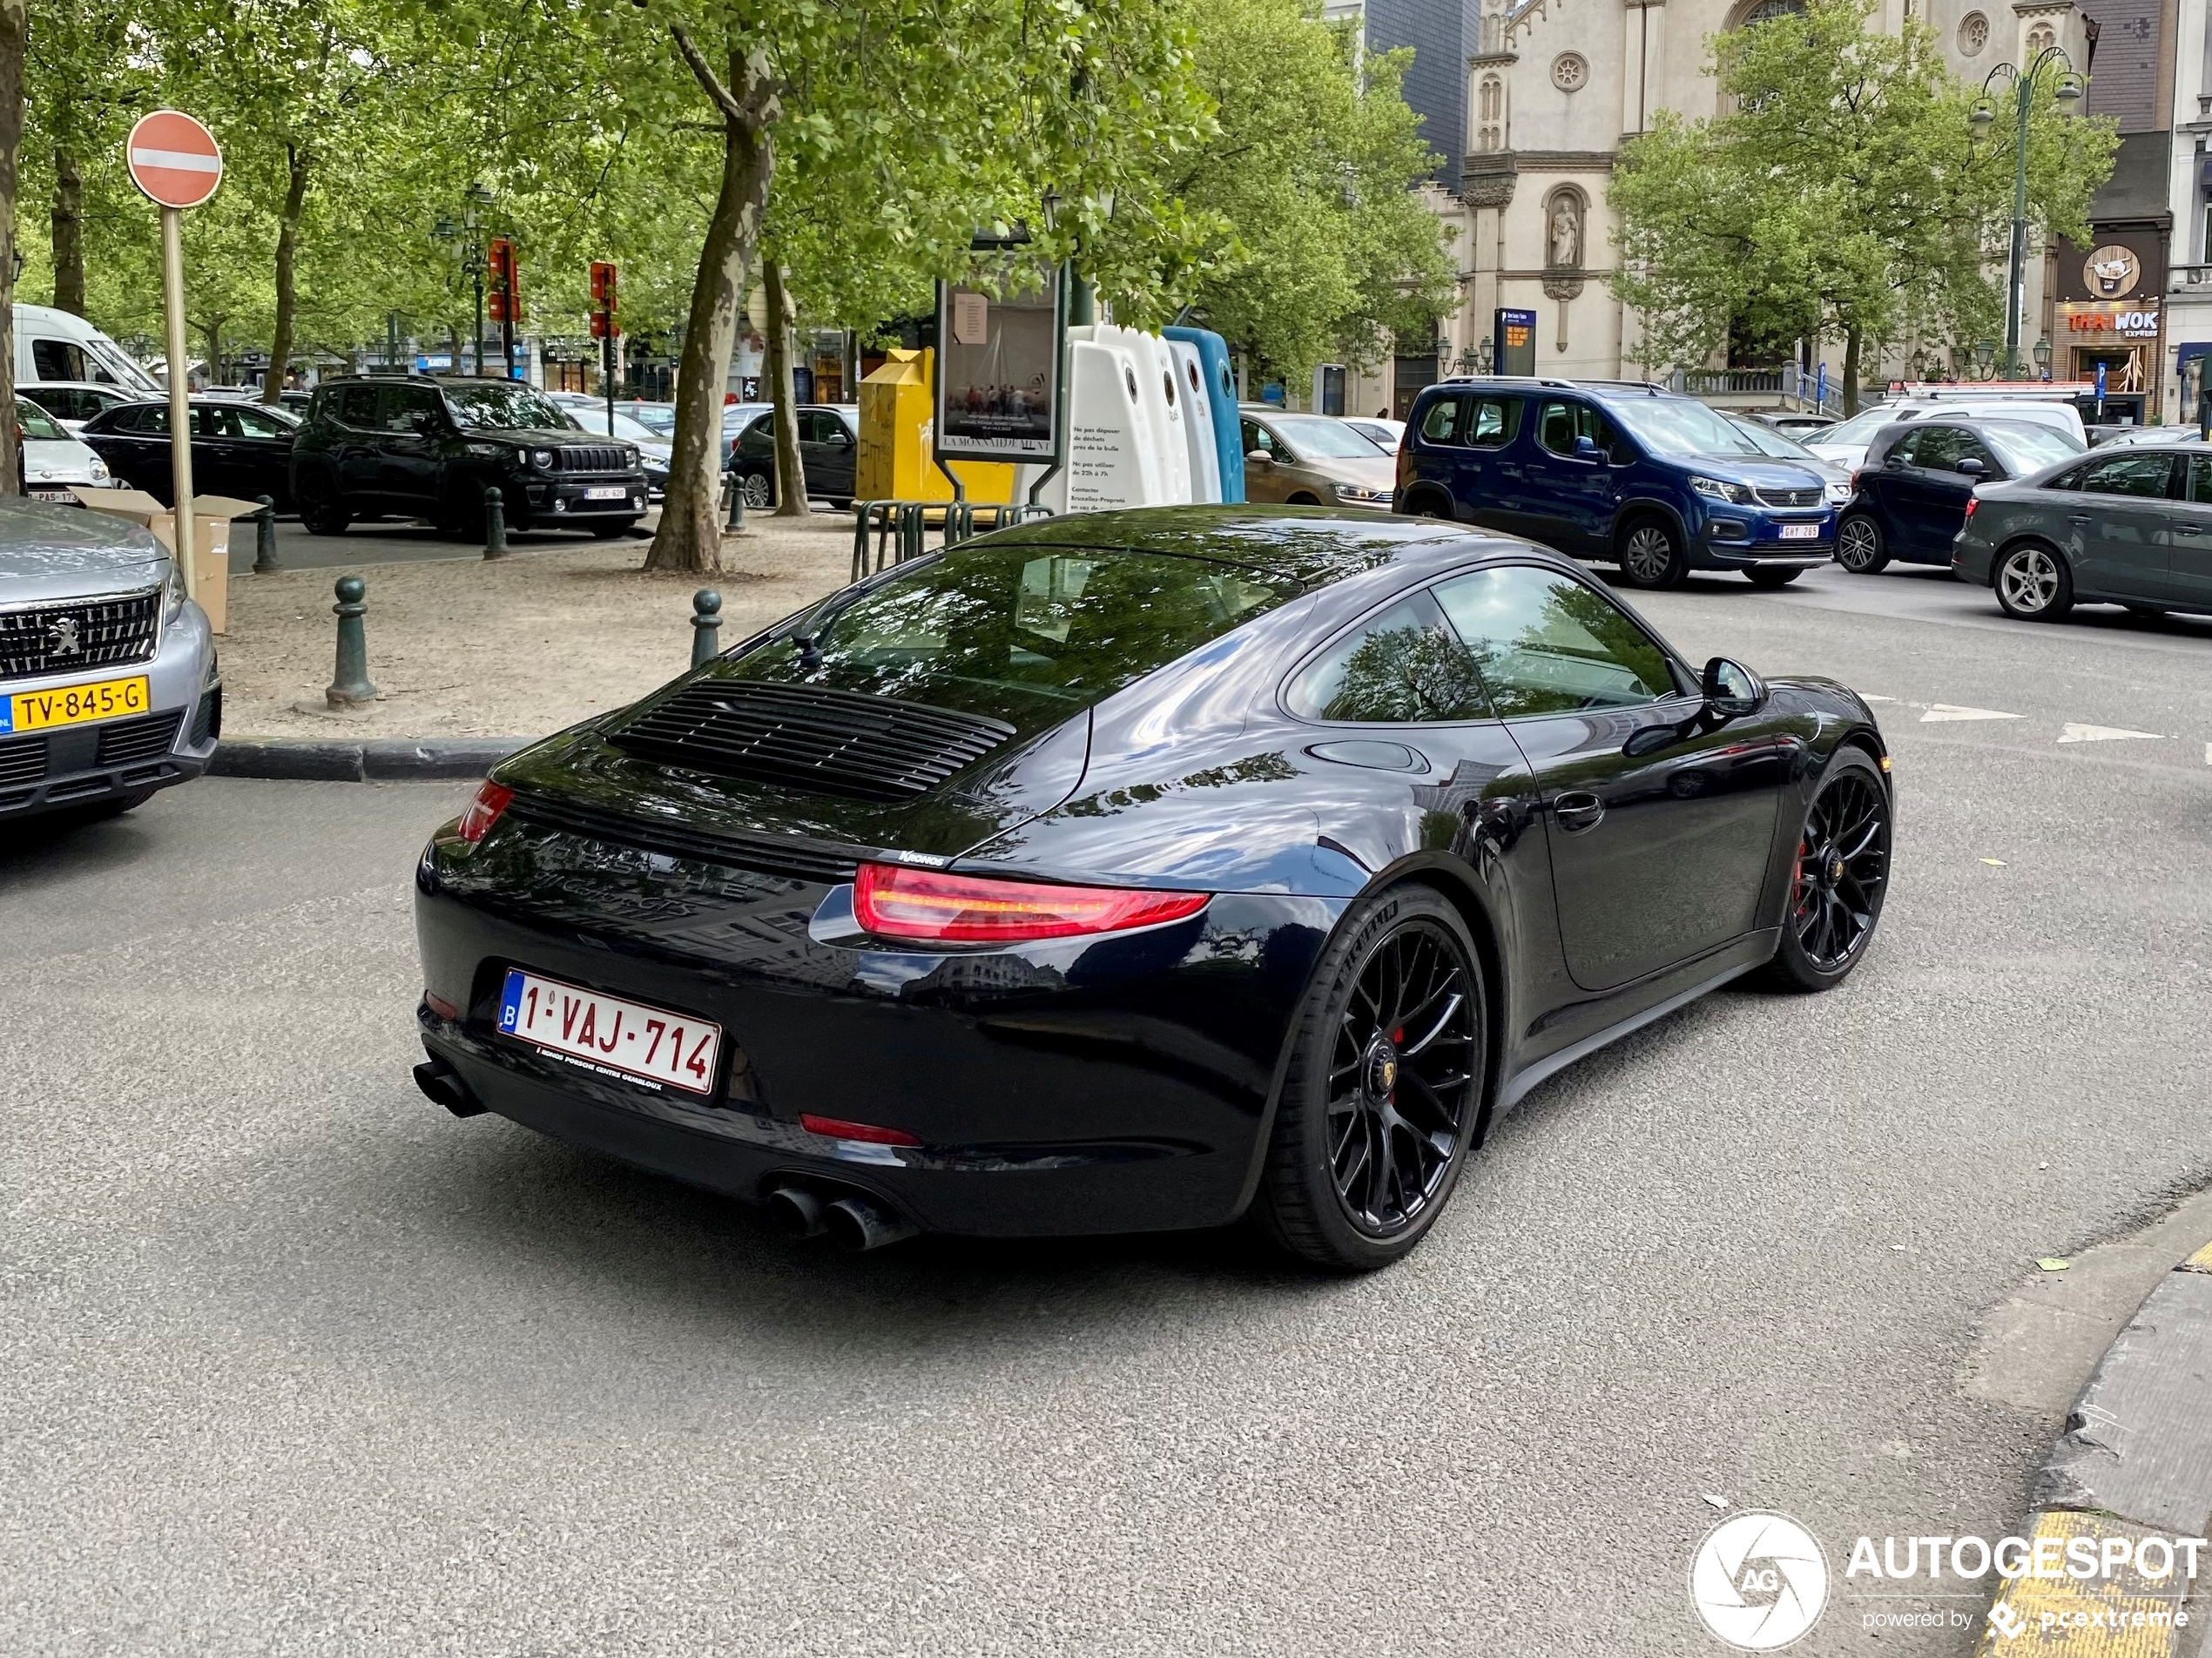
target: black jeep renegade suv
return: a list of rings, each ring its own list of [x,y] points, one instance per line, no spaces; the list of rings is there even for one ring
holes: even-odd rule
[[[630,529],[646,509],[646,483],[636,448],[583,432],[543,394],[517,381],[391,375],[338,377],[320,383],[293,442],[291,488],[307,529],[316,534],[340,534],[354,518],[381,516],[424,518],[451,535],[482,534],[486,488],[498,488],[505,524],[517,529],[572,527],[610,537]]]

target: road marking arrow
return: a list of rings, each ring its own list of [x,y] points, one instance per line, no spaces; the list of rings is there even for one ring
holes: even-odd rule
[[[1920,723],[2000,720],[2017,719],[2022,717],[2014,713],[1940,704],[1930,704],[1921,718]]]
[[[2164,740],[2162,734],[2068,722],[2065,725],[2061,734],[2057,740],[2060,744],[2121,740]]]

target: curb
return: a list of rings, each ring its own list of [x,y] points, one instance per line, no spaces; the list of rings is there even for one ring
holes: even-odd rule
[[[2104,1354],[2067,1417],[2065,1429],[2029,1485],[2031,1509],[2022,1533],[2033,1540],[2092,1540],[2202,1536],[2212,1516],[2212,1241],[2165,1274]],[[1993,1658],[2016,1650],[2088,1658],[2165,1658],[2211,1650],[2201,1625],[2208,1576],[2148,1578],[2130,1566],[2102,1579],[2017,1577],[2005,1586],[1993,1606],[1976,1658]]]
[[[374,739],[351,743],[269,739],[223,739],[206,771],[212,776],[291,780],[346,781],[459,779],[481,778],[491,766],[531,741],[518,737],[443,739]]]

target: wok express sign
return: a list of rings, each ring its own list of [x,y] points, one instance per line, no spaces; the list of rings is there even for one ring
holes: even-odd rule
[[[2061,323],[2076,336],[2100,336],[2118,340],[2156,340],[2161,331],[2161,314],[2155,301],[2133,302],[2068,302],[2058,307]]]

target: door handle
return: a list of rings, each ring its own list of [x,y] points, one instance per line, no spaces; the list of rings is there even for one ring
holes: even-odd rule
[[[2084,524],[2091,522],[2091,516],[2087,514],[2075,514],[2071,516],[2071,522]]]
[[[2183,521],[2176,523],[2175,527],[2180,534],[2194,536],[2202,533],[2202,527],[2195,523]]]
[[[1605,809],[1602,800],[1596,794],[1585,791],[1567,791],[1556,796],[1553,803],[1554,818],[1564,832],[1572,833],[1582,832],[1596,826],[1602,818]]]

